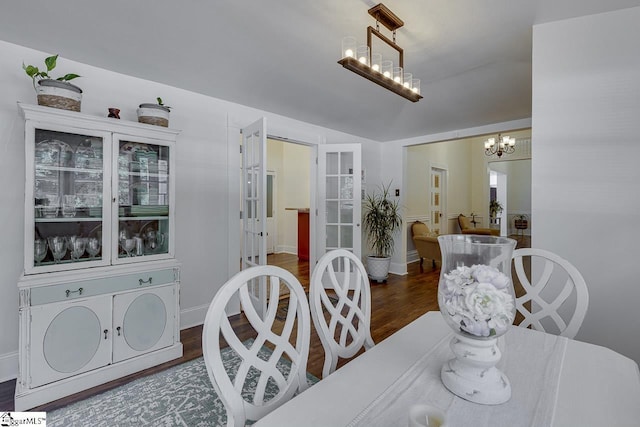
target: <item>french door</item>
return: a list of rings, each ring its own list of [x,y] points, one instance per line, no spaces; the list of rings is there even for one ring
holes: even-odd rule
[[[317,240],[317,253],[319,258],[330,250],[341,248],[351,251],[357,256],[361,257],[361,144],[325,144],[318,146],[318,193]]]
[[[263,118],[242,129],[242,208],[243,212],[242,221],[242,269],[267,264],[267,232],[266,205],[265,201],[267,181],[266,174],[266,118]],[[267,303],[267,286],[264,276],[248,284],[253,308],[261,318],[266,311]],[[243,307],[243,311],[251,308]]]

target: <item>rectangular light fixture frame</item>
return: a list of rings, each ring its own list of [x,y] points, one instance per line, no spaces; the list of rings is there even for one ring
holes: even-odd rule
[[[416,102],[423,97],[418,93],[402,85],[395,82],[391,79],[385,77],[380,73],[373,70],[367,65],[360,62],[355,58],[351,57],[347,57],[338,61],[338,63],[347,69],[393,92],[413,102]]]

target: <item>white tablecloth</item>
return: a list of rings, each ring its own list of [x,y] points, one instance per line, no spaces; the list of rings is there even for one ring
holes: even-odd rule
[[[548,334],[528,331],[522,328],[514,327],[502,338],[499,346],[504,353],[498,367],[511,379],[512,397],[508,402],[500,405],[480,405],[458,398],[446,389],[440,379],[440,370],[444,363],[453,357],[449,345],[453,333],[446,336],[421,358],[375,400],[349,423],[349,427],[361,426],[380,427],[403,425],[407,418],[411,405],[418,403],[428,404],[442,409],[447,413],[447,425],[451,427],[464,426],[490,425],[496,427],[527,427],[532,425],[547,426],[552,425],[560,371],[568,339]]]
[[[503,360],[499,364],[512,383],[512,400],[502,405],[489,406],[473,404],[451,394],[442,385],[439,378],[439,365],[454,355],[448,348],[451,332],[439,312],[429,312],[374,347],[259,421],[257,426],[331,426],[364,425],[407,426],[406,410],[411,404],[430,403],[446,411],[450,427],[510,425],[504,420],[515,419],[517,425],[549,427],[597,426],[640,427],[640,374],[636,362],[606,348],[520,328],[508,332],[504,338]],[[533,365],[524,362],[533,350],[541,347],[546,355]],[[472,412],[476,413],[473,422],[468,423],[468,415]],[[514,414],[520,414],[515,418],[509,418]]]

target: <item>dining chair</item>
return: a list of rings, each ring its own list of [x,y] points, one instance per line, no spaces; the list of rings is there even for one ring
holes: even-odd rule
[[[223,285],[211,302],[205,319],[203,331],[203,355],[208,374],[216,392],[223,403],[227,414],[227,426],[244,426],[247,420],[258,420],[290,399],[297,393],[308,388],[306,373],[310,342],[310,313],[305,293],[300,283],[291,273],[277,266],[265,265],[248,268],[236,274]],[[249,323],[258,335],[252,342],[243,343],[231,326],[226,311],[229,302],[237,294]],[[253,306],[251,289],[265,283],[269,289],[269,298],[266,311],[262,316]],[[223,338],[241,360],[236,372],[227,372],[223,363],[222,352]],[[279,302],[281,283],[289,290],[287,314],[283,325],[274,325]],[[264,396],[268,386],[274,396]],[[281,368],[283,364],[291,367],[288,373]]]
[[[518,326],[527,327],[560,335],[569,338],[574,338],[580,328],[586,314],[589,299],[587,286],[581,273],[567,260],[550,251],[533,248],[521,248],[514,251],[512,257],[517,278],[523,288],[524,294],[516,298],[516,309],[525,318]]]
[[[339,358],[351,358],[363,347],[367,350],[375,345],[370,333],[371,315],[371,294],[369,280],[365,269],[361,261],[351,252],[344,249],[336,249],[328,252],[321,257],[313,271],[310,283],[310,303],[312,319],[325,352],[325,357],[322,374],[324,378],[331,374],[336,368]]]

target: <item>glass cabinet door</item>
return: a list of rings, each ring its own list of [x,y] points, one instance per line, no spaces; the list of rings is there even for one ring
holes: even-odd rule
[[[27,250],[25,265],[27,271],[52,271],[86,267],[90,264],[108,264],[108,250],[105,257],[102,250],[106,237],[103,232],[103,220],[105,213],[103,201],[109,197],[109,189],[104,187],[105,158],[110,154],[105,143],[106,134],[96,133],[82,134],[35,128],[33,132],[33,138],[28,138],[28,144],[33,144],[33,192],[27,200],[33,200],[33,205],[27,209],[33,211],[33,251]],[[27,214],[27,221],[32,217]]]
[[[117,246],[114,253],[114,261],[125,262],[139,261],[139,257],[152,258],[167,258],[170,253],[170,185],[170,147],[153,141],[124,139],[116,137],[117,158],[115,164],[117,169],[113,186],[117,189]]]

